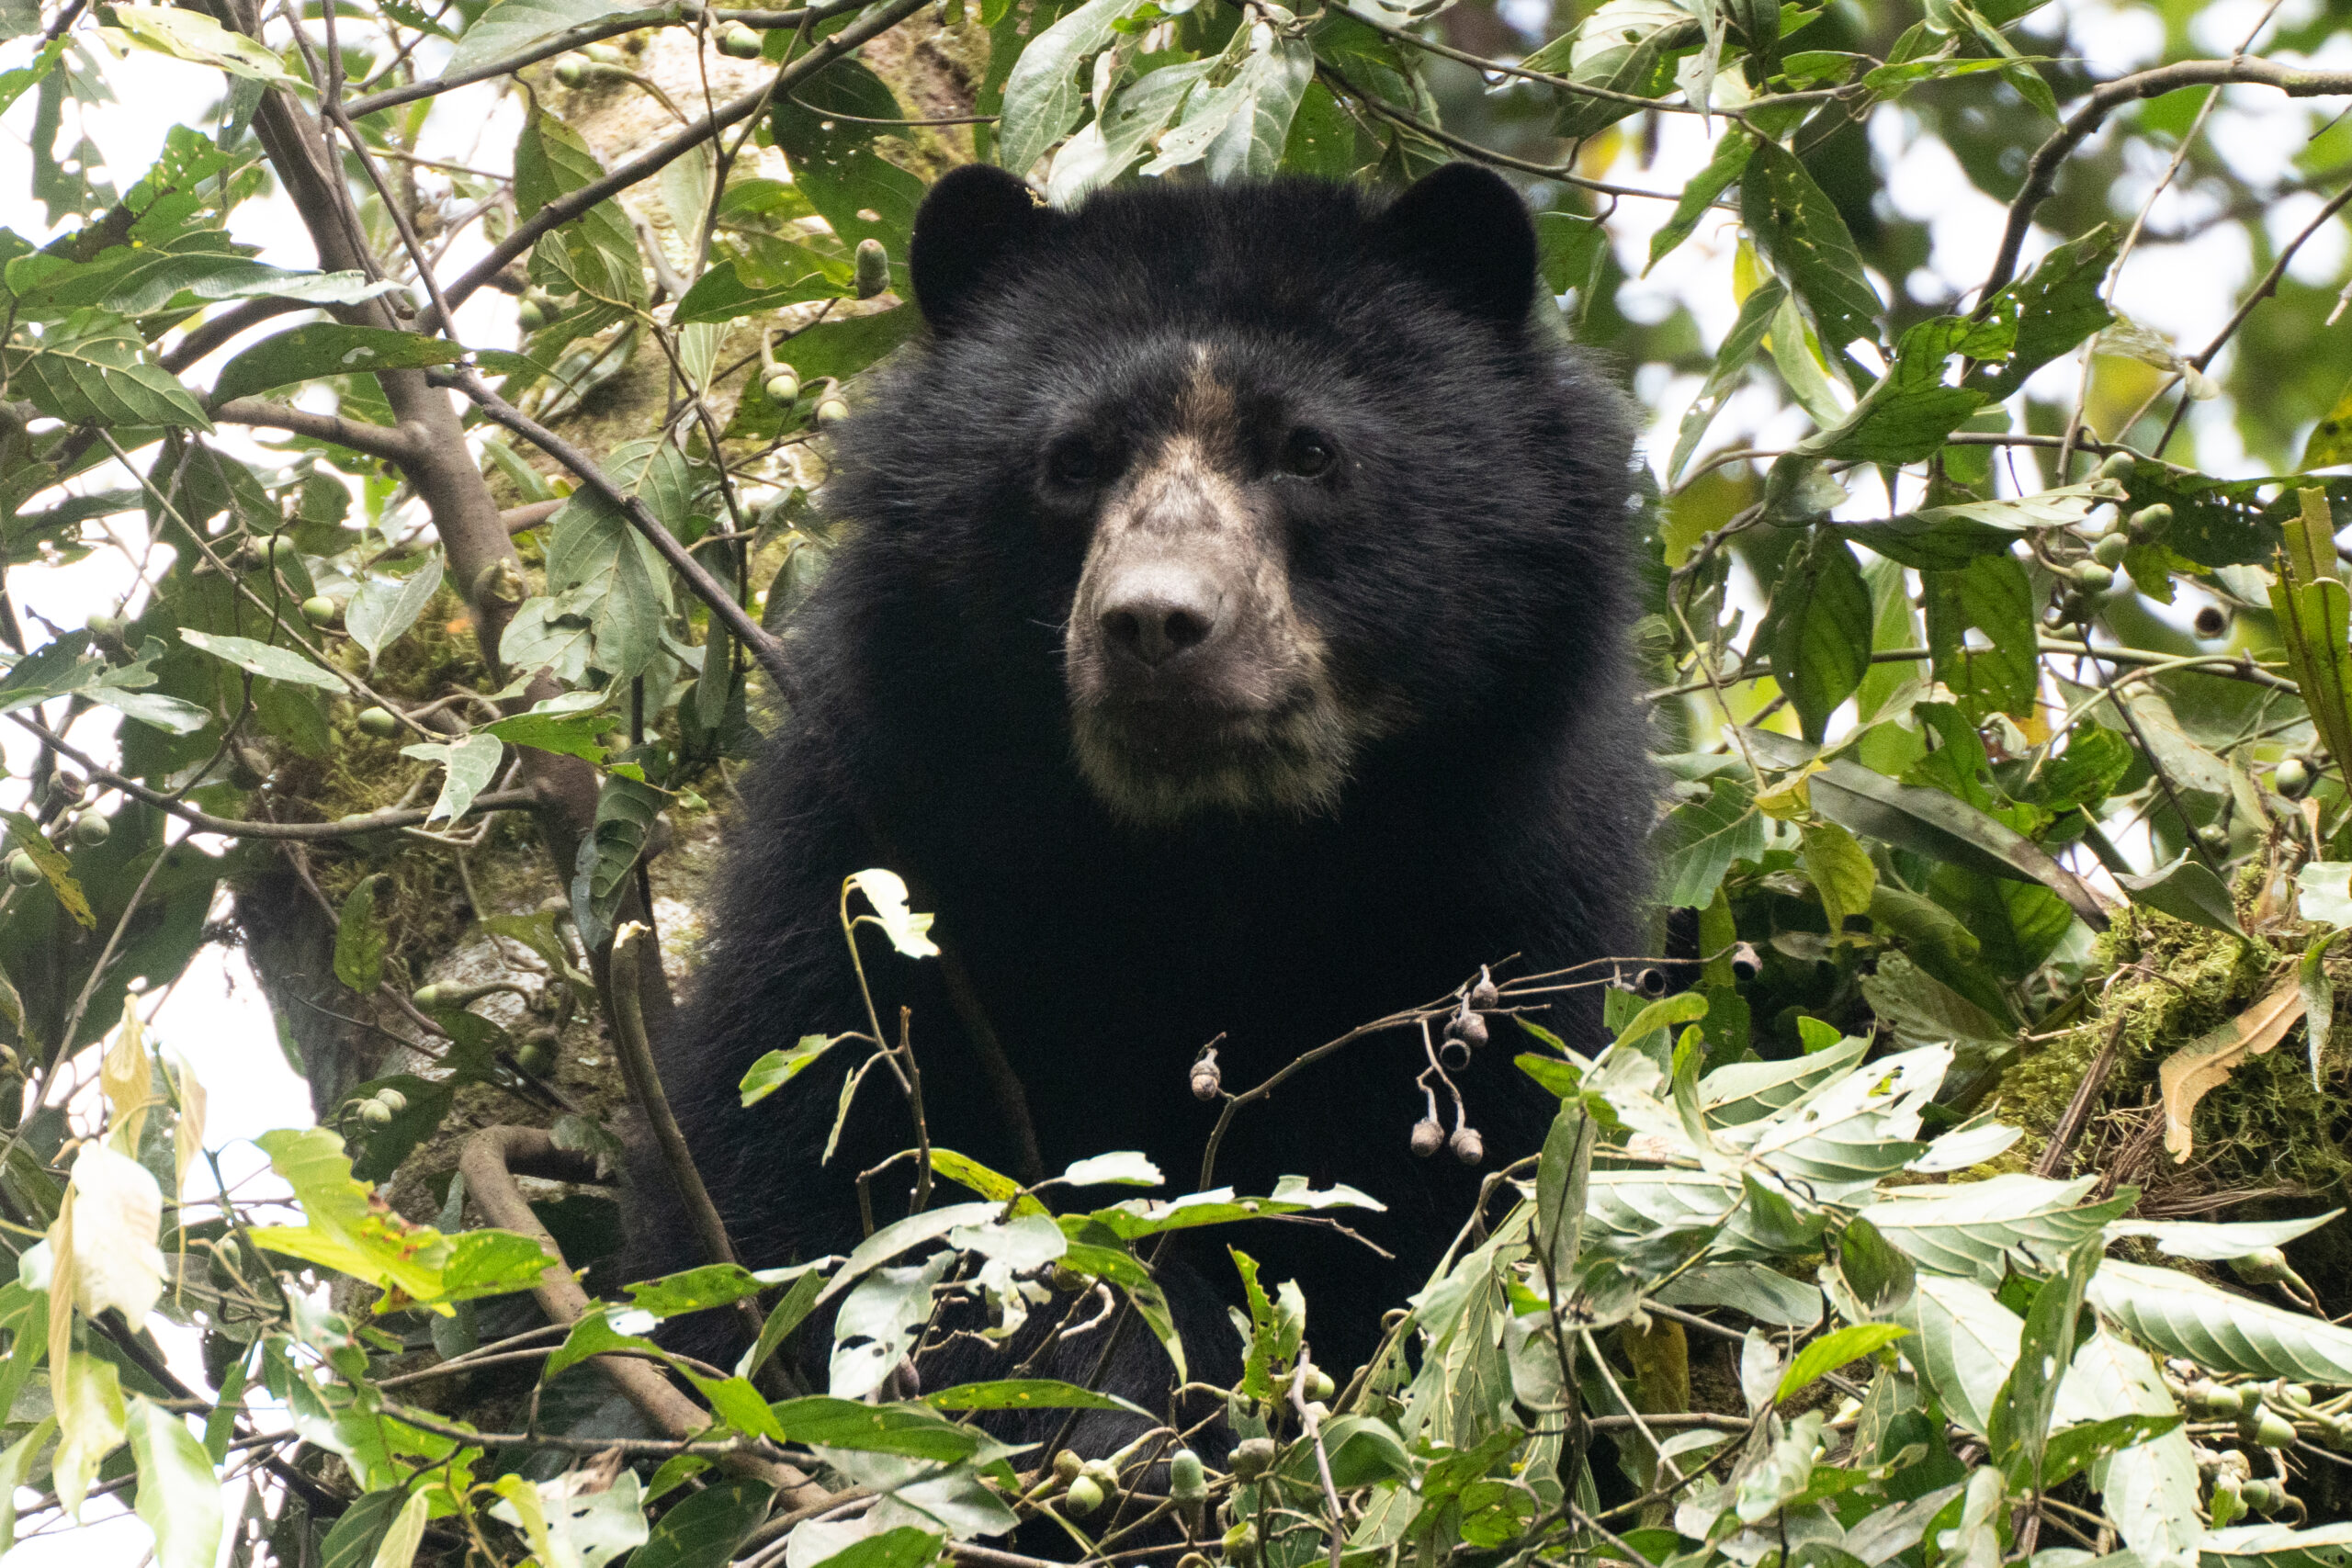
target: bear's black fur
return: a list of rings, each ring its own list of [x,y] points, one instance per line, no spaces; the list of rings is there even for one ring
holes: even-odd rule
[[[879,864],[908,875],[1022,1079],[1045,1173],[1104,1150],[1147,1150],[1178,1192],[1192,1190],[1216,1109],[1188,1091],[1188,1068],[1214,1037],[1226,1088],[1238,1091],[1361,1021],[1435,998],[1510,955],[1518,975],[1634,952],[1652,795],[1627,654],[1630,427],[1622,402],[1542,324],[1532,229],[1515,195],[1492,175],[1457,164],[1389,202],[1310,181],[1116,189],[1055,214],[996,170],[950,174],[924,207],[910,259],[930,334],[904,354],[835,440],[823,503],[851,532],[789,637],[800,705],[745,788],[705,957],[662,1077],[735,1242],[754,1266],[848,1250],[861,1235],[856,1174],[914,1142],[904,1099],[880,1072],[868,1079],[834,1160],[819,1163],[842,1075],[864,1053],[843,1046],[771,1100],[742,1111],[736,1085],[763,1051],[865,1024],[837,916],[843,876]],[[1409,1031],[1355,1042],[1238,1116],[1214,1178],[1250,1195],[1294,1173],[1372,1192],[1388,1211],[1335,1215],[1396,1255],[1392,1262],[1324,1226],[1268,1223],[1204,1233],[1168,1258],[1198,1375],[1231,1376],[1229,1241],[1305,1290],[1316,1357],[1343,1378],[1465,1223],[1483,1175],[1535,1148],[1557,1103],[1512,1067],[1520,1032],[1498,1017],[1494,1041],[1459,1077],[1485,1165],[1409,1156],[1425,1045]],[[1280,766],[1151,688],[1168,647],[1126,663],[1115,755],[1079,752],[1080,658],[1114,662],[1135,623],[1072,619],[1097,530],[1114,514],[1179,561],[1216,506],[1229,524],[1204,614],[1231,592],[1283,601],[1218,673],[1246,687],[1277,654],[1313,665],[1288,691],[1306,751]],[[886,1029],[910,1006],[932,1141],[1010,1172],[1023,1161],[934,962],[901,959],[870,931],[862,948]],[[656,1267],[702,1261],[665,1194],[648,1191],[638,1215]],[[1139,1332],[1125,1392],[1159,1405],[1169,1369]],[[1589,990],[1554,1009],[1553,1025],[1590,1044],[1600,1010]],[[878,1222],[904,1212],[906,1165],[875,1183]],[[1179,487],[1147,506],[1119,487],[1170,468]],[[1149,635],[1191,636],[1175,610]]]

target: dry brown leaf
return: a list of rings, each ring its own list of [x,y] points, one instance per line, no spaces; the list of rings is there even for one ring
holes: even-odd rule
[[[2161,1066],[2160,1077],[2165,1147],[2178,1164],[2188,1160],[2192,1145],[2190,1118],[2196,1105],[2245,1059],[2270,1052],[2305,1011],[2298,979],[2291,976],[2229,1022],[2171,1055]]]

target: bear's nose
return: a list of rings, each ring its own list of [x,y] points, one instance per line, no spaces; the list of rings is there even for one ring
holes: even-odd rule
[[[1165,566],[1127,572],[1113,587],[1097,619],[1108,647],[1155,671],[1208,641],[1216,632],[1220,597],[1205,579],[1189,570]]]

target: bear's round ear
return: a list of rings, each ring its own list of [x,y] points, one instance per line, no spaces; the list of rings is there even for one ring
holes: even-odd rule
[[[1537,242],[1530,217],[1519,194],[1497,174],[1475,164],[1456,163],[1437,170],[1411,186],[1372,222],[1374,245],[1437,288],[1460,310],[1477,317],[1515,323],[1524,318],[1535,293],[1538,260]]]
[[[1031,243],[1056,220],[1053,212],[1015,175],[990,165],[972,164],[951,170],[932,187],[917,212],[910,242],[909,265],[917,303],[934,331],[947,332],[969,302],[976,288],[1014,253]]]

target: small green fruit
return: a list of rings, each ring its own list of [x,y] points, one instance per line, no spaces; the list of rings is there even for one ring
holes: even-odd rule
[[[2092,553],[2095,560],[2110,569],[2120,567],[2130,546],[2129,536],[2118,531],[2103,536],[2094,545]]]
[[[1255,1562],[1259,1553],[1259,1536],[1254,1525],[1246,1521],[1235,1524],[1226,1534],[1221,1543],[1225,1558],[1229,1562],[1245,1568]]]
[[[870,299],[885,291],[889,286],[888,260],[887,251],[879,240],[869,237],[859,242],[854,252],[854,285],[858,299]]]
[[[2115,572],[2108,566],[2094,559],[2078,565],[2075,570],[2075,582],[2085,594],[2101,594],[2112,590],[2116,580]]]
[[[392,1110],[379,1100],[372,1099],[360,1103],[358,1110],[359,1120],[365,1124],[371,1126],[387,1126],[394,1117]]]
[[[2165,526],[2172,521],[2173,512],[2168,504],[2159,503],[2143,509],[2134,514],[2127,521],[2127,528],[2134,538],[2143,538]]]
[[[554,73],[558,81],[566,87],[577,89],[585,85],[591,78],[590,62],[581,58],[568,57],[558,63]]]
[[[1066,1484],[1077,1478],[1084,1468],[1084,1461],[1075,1451],[1065,1449],[1057,1452],[1052,1462],[1052,1469],[1055,1475]]]
[[[397,1114],[406,1109],[408,1103],[403,1093],[394,1089],[385,1088],[377,1091],[374,1097],[375,1101],[385,1107],[390,1113]]]
[[[126,629],[125,623],[119,617],[99,613],[91,615],[85,621],[85,627],[94,637],[120,640]]]
[[[44,879],[40,869],[29,855],[21,850],[9,854],[6,863],[8,879],[17,886],[29,887],[37,885]]]
[[[213,1250],[216,1258],[227,1268],[232,1271],[236,1269],[240,1258],[240,1247],[233,1236],[223,1236],[215,1243]]]
[[[1081,1517],[1092,1515],[1102,1506],[1104,1499],[1102,1488],[1091,1475],[1082,1474],[1069,1484],[1065,1498],[1065,1506],[1069,1512]]]
[[[549,318],[544,306],[536,299],[526,298],[519,305],[517,310],[517,325],[525,333],[534,333],[542,329],[548,324]]]
[[[2268,1513],[2276,1505],[2273,1483],[2265,1479],[2254,1478],[2241,1482],[2238,1490],[2239,1499],[2248,1510]]]
[[[1244,1482],[1254,1481],[1272,1466],[1277,1451],[1274,1442],[1269,1438],[1252,1438],[1236,1446],[1230,1460],[1231,1470],[1236,1478]]]
[[[2312,780],[2310,773],[2301,758],[2289,757],[2278,763],[2274,773],[2273,786],[2277,793],[2290,800],[2299,800],[2310,790]]]
[[[717,42],[720,52],[728,57],[746,60],[759,58],[763,51],[763,40],[758,32],[741,23],[734,23],[722,32]]]
[[[1329,1402],[1335,1395],[1336,1386],[1332,1378],[1319,1367],[1310,1367],[1306,1382],[1305,1393],[1310,1401]]]
[[[2101,462],[2097,472],[2097,478],[2126,482],[2133,476],[2137,464],[2136,457],[2127,452],[2117,452],[2110,455]]]
[[[299,547],[290,536],[281,534],[271,536],[266,548],[269,558],[276,564],[282,567],[290,567],[299,563],[300,553]]]
[[[802,388],[799,378],[792,367],[780,364],[766,378],[763,385],[763,393],[769,400],[780,405],[789,405],[797,400]]]
[[[1179,1450],[1170,1458],[1170,1496],[1180,1504],[1198,1501],[1206,1498],[1206,1486],[1204,1467],[1198,1454],[1187,1448]]]
[[[2265,1410],[2256,1424],[2253,1439],[2266,1449],[2278,1450],[2290,1447],[2295,1442],[2296,1433],[2292,1422],[2281,1416]]]
[[[815,423],[821,427],[831,427],[850,418],[849,405],[838,396],[830,396],[819,402],[814,412]]]
[[[443,987],[435,982],[417,988],[413,994],[411,999],[413,1004],[421,1010],[429,1012],[442,1005],[444,998]]]
[[[586,45],[582,51],[590,61],[601,65],[615,66],[622,64],[623,55],[618,49],[609,43],[596,42]]]
[[[78,815],[74,821],[72,831],[74,841],[85,847],[93,847],[106,842],[110,836],[111,827],[109,819],[99,812],[90,811]]]
[[[300,608],[305,620],[315,626],[323,628],[331,626],[340,614],[340,607],[333,598],[323,595],[317,595],[304,601]]]
[[[355,723],[364,733],[380,739],[390,739],[397,734],[400,728],[399,719],[388,709],[379,705],[374,705],[362,710],[356,717]]]
[[[2236,1416],[2242,1408],[2242,1402],[2237,1390],[2207,1379],[2200,1379],[2188,1386],[2187,1396],[2192,1413],[2202,1419],[2219,1419]]]
[[[516,1064],[524,1072],[533,1077],[544,1077],[554,1065],[554,1054],[545,1044],[534,1042],[519,1047],[515,1056]]]

